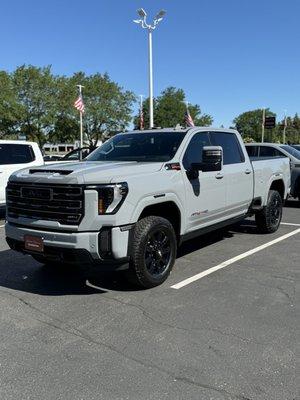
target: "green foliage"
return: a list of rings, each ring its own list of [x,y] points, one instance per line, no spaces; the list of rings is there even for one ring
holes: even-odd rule
[[[261,109],[256,109],[256,110],[244,112],[234,119],[235,128],[245,137],[253,138],[255,141],[261,141],[262,132],[262,128],[263,110]],[[272,112],[268,109],[266,109],[266,116],[276,116],[276,114]],[[269,131],[265,130],[265,142],[267,139],[272,130]]]
[[[167,87],[161,94],[161,95],[154,99],[154,125],[162,128],[169,127],[174,127],[178,124],[185,126],[185,113],[186,109],[185,98],[185,94],[183,90],[172,87]],[[189,105],[189,110],[196,126],[210,126],[213,120],[212,117],[206,114],[201,115],[201,110],[199,105],[195,104],[196,105]],[[144,118],[144,123],[146,129],[149,125],[149,99],[147,99],[143,102]],[[137,115],[134,120],[135,128],[139,128],[139,115]]]
[[[245,142],[255,141],[260,143],[262,135],[262,124],[263,112],[260,108],[256,110],[250,111],[241,114],[234,119],[235,128],[241,133],[243,137]],[[300,143],[300,119],[296,113],[295,118],[287,117],[286,138],[286,142],[295,143]],[[265,129],[265,135],[264,142],[272,142],[281,143],[283,142],[284,120],[277,123],[276,127],[272,129]],[[276,116],[276,114],[267,109],[266,112],[266,116]]]
[[[20,66],[11,75],[4,71],[0,71],[0,137],[17,136],[24,133],[28,139],[37,141],[41,147],[46,141],[59,142],[69,142],[79,138],[79,113],[74,107],[74,102],[78,95],[77,83],[85,86],[83,96],[85,105],[84,124],[84,133],[92,148],[103,135],[108,136],[114,132],[124,130],[131,121],[131,108],[135,97],[132,92],[126,91],[116,83],[111,80],[107,74],[98,74],[87,76],[82,72],[75,73],[72,77],[54,76],[51,71],[51,67],[40,68],[32,66]]]

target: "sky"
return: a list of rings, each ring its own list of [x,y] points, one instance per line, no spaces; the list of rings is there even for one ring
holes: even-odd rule
[[[71,75],[79,70],[89,74],[107,72],[114,81],[137,94],[148,95],[148,69],[147,32],[132,22],[136,17],[136,10],[142,6],[147,12],[150,21],[161,8],[168,12],[153,34],[154,82],[154,96],[159,95],[168,85],[184,89],[188,102],[199,104],[202,111],[213,116],[215,126],[231,126],[234,118],[242,112],[258,108],[269,107],[281,120],[286,109],[289,116],[300,112],[300,28],[299,24],[300,0],[184,0],[50,0],[0,0],[0,70],[13,71],[18,65],[29,64],[37,66],[51,65],[55,74]]]

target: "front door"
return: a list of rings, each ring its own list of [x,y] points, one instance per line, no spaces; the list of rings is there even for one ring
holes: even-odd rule
[[[192,163],[202,163],[202,154],[203,146],[211,146],[210,135],[208,132],[197,132],[191,139],[184,154],[182,162],[184,168],[182,170],[186,193],[186,232],[191,232],[198,229],[224,220],[224,214],[226,203],[226,177],[224,171],[212,172],[205,172],[199,171],[199,177],[194,178],[189,175],[190,168]]]

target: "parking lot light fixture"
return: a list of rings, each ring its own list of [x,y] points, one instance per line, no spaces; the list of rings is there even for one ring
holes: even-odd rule
[[[152,32],[162,20],[164,15],[166,14],[166,11],[164,10],[159,11],[155,17],[152,24],[147,24],[147,15],[146,11],[142,8],[141,8],[136,11],[141,18],[132,22],[139,24],[144,29],[148,29],[148,48],[149,56],[148,54],[149,60],[149,127],[152,128],[154,127],[153,108],[153,68],[152,45]]]

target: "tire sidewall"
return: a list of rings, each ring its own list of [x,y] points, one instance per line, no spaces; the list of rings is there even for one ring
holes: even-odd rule
[[[159,285],[165,281],[168,277],[170,273],[175,262],[177,249],[177,245],[176,236],[173,228],[171,224],[166,220],[160,217],[152,219],[147,226],[147,227],[138,238],[134,237],[134,246],[136,247],[135,256],[133,262],[136,274],[140,283],[145,287],[151,287]],[[168,267],[163,273],[156,277],[150,274],[150,273],[147,269],[145,262],[145,256],[146,246],[148,242],[150,236],[154,233],[159,231],[163,231],[168,237],[170,241],[171,253],[169,262]]]
[[[267,220],[269,228],[273,232],[277,230],[281,222],[282,216],[282,199],[279,193],[280,192],[275,191],[271,190],[268,197],[267,216]],[[275,225],[273,222],[272,224],[271,217],[271,206],[273,201],[277,199],[278,200],[280,208],[280,215],[278,220]]]

